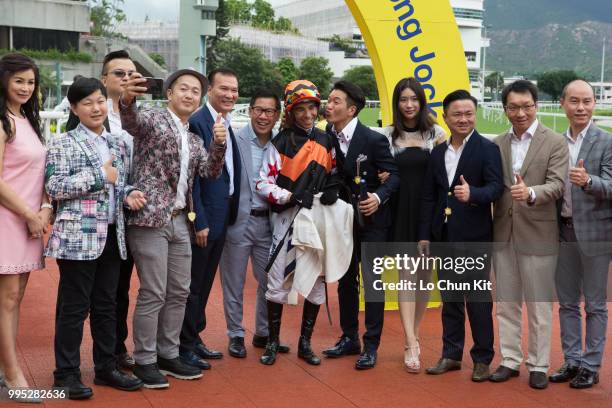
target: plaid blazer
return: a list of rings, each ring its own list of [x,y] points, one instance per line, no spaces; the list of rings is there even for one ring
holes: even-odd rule
[[[573,224],[579,247],[588,256],[608,254],[612,253],[612,134],[605,132],[592,124],[586,134],[578,156],[578,160],[583,159],[585,168],[592,179],[592,186],[584,189],[571,184]]]
[[[45,250],[45,256],[73,260],[95,260],[100,256],[105,246],[108,228],[109,193],[105,186],[105,178],[101,168],[103,164],[93,145],[89,140],[87,132],[82,124],[75,129],[51,139],[48,145],[45,180],[46,190],[50,197],[58,203],[58,207],[54,225]],[[114,167],[118,170],[119,176],[115,186],[116,229],[121,258],[126,259],[125,231],[123,205],[126,191],[132,188],[127,185],[129,173],[129,153],[123,139],[108,133],[108,144],[111,155],[115,157]]]
[[[135,102],[127,106],[120,103],[121,126],[134,137],[132,182],[135,188],[144,192],[147,202],[146,206],[139,211],[131,211],[128,217],[128,224],[149,227],[159,228],[165,226],[170,220],[176,197],[180,171],[179,131],[168,109],[137,109]],[[210,156],[204,147],[202,139],[192,132],[188,132],[190,153],[188,171],[188,191],[186,195],[187,211],[193,211],[192,187],[196,171],[201,177],[216,178],[221,174],[224,163],[225,145],[221,146],[212,143]]]

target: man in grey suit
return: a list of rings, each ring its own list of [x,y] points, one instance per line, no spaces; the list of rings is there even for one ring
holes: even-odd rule
[[[504,192],[494,207],[494,241],[496,245],[493,260],[496,282],[497,303],[496,314],[498,321],[500,345],[502,359],[501,366],[489,377],[492,382],[502,382],[519,375],[519,368],[523,360],[521,345],[522,329],[522,304],[525,299],[529,325],[528,357],[525,364],[529,370],[529,385],[535,389],[545,389],[548,384],[547,372],[549,367],[552,313],[554,297],[554,274],[557,262],[558,248],[558,231],[556,201],[562,197],[568,171],[569,155],[567,144],[563,137],[539,123],[536,116],[538,96],[537,88],[530,81],[520,80],[506,86],[502,93],[502,100],[506,114],[512,125],[510,131],[496,138],[494,142],[500,147],[503,168]]]
[[[571,388],[588,388],[599,382],[598,372],[602,361],[607,331],[607,285],[609,265],[612,252],[612,135],[601,130],[591,121],[595,105],[595,92],[590,84],[582,80],[575,80],[566,85],[561,98],[561,104],[570,122],[566,137],[570,152],[570,167],[560,211],[560,252],[555,281],[559,302],[560,329],[564,360],[563,366],[549,378],[551,382],[570,382]],[[585,349],[582,348],[582,317],[580,308],[581,294],[584,294],[586,319]]]
[[[241,172],[240,195],[236,222],[229,227],[220,262],[220,270],[224,301],[224,309],[228,333],[230,340],[228,350],[230,355],[237,358],[247,357],[244,342],[245,331],[242,325],[243,315],[243,297],[248,261],[250,257],[254,275],[258,282],[256,301],[256,319],[255,332],[252,342],[255,347],[265,348],[268,335],[267,313],[265,294],[267,283],[266,266],[272,241],[272,233],[269,218],[269,207],[267,202],[255,194],[255,181],[259,175],[264,155],[273,136],[273,129],[280,116],[280,98],[268,90],[258,90],[251,99],[249,110],[250,122],[235,135],[242,164]],[[282,346],[279,352],[289,352],[288,347]]]

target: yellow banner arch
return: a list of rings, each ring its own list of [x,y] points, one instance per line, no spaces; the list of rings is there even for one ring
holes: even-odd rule
[[[395,85],[401,78],[414,76],[424,86],[430,109],[442,124],[442,101],[447,94],[458,89],[470,90],[469,76],[461,38],[451,5],[449,0],[345,0],[359,26],[370,55],[380,95],[383,125],[389,125],[392,120],[391,100]]]

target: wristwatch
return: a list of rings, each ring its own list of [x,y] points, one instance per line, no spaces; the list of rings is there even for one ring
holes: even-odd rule
[[[592,187],[592,178],[590,175],[589,177],[586,184],[583,186],[582,187],[583,190],[588,187],[588,188]]]
[[[43,203],[40,208],[43,209],[49,209],[53,210],[53,205],[49,203]]]

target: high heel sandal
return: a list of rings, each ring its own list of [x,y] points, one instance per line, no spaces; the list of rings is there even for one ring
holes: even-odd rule
[[[419,358],[420,354],[420,347],[418,342],[416,346],[405,346],[404,363],[406,371],[410,373],[420,373],[420,362]]]

